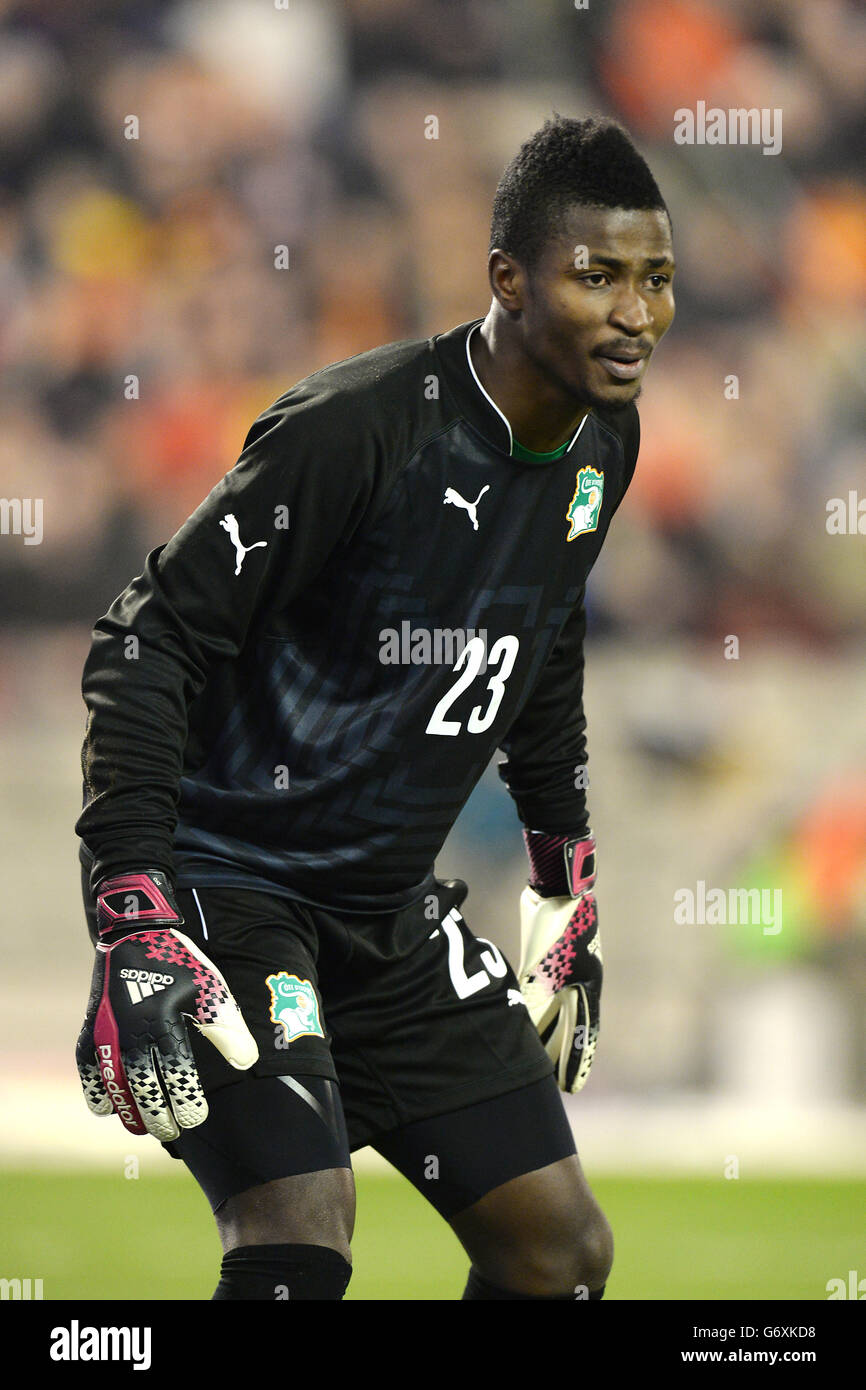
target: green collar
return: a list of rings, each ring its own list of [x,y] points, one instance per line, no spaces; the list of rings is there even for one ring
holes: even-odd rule
[[[529,462],[548,462],[562,457],[568,450],[571,440],[567,441],[556,450],[542,453],[528,450],[513,438],[511,453],[512,457]]]

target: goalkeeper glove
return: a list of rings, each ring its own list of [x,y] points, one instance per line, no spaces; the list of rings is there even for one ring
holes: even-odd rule
[[[181,1129],[198,1125],[207,1117],[208,1108],[194,1061],[187,1030],[188,1019],[236,1069],[246,1070],[259,1058],[257,1046],[221,973],[179,928],[184,924],[167,877],[156,870],[132,872],[103,879],[96,890],[99,939],[86,1016],[76,1049],[76,1060],[86,1101],[93,1114],[106,1115],[114,1110],[130,1133],[151,1134],[163,1143],[177,1138]]]
[[[596,876],[596,844],[591,832],[578,839],[524,831],[532,869],[530,883],[521,894],[521,960],[518,978],[527,1007],[549,1055],[557,1069],[557,1082],[563,1091],[575,1093],[584,1086],[592,1064],[599,1033],[600,999],[603,971],[596,900],[592,890]]]

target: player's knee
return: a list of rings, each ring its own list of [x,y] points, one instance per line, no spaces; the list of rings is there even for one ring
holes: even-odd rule
[[[546,1223],[546,1237],[526,1253],[526,1276],[532,1286],[526,1291],[542,1295],[564,1295],[582,1287],[590,1291],[603,1287],[613,1263],[613,1238],[610,1225],[597,1203],[579,1208],[572,1206],[563,1207],[555,1216],[555,1225],[552,1231],[550,1222]]]
[[[585,1215],[579,1227],[577,1242],[573,1252],[574,1261],[570,1272],[576,1275],[573,1286],[570,1282],[568,1288],[582,1286],[589,1291],[600,1289],[606,1282],[613,1264],[614,1246],[612,1229],[600,1207],[596,1205]]]
[[[340,1168],[283,1178],[249,1189],[226,1201],[215,1216],[225,1251],[240,1247],[264,1245],[293,1244],[330,1247],[351,1264],[351,1243],[355,1214],[355,1197],[352,1169]]]
[[[524,1229],[519,1240],[506,1246],[492,1258],[475,1263],[491,1282],[532,1297],[563,1297],[585,1289],[587,1293],[600,1289],[605,1283],[613,1263],[613,1238],[610,1224],[597,1204],[556,1203],[540,1214],[537,1223],[531,1231]]]

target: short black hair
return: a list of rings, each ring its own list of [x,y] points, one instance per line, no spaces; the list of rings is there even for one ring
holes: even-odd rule
[[[579,119],[556,115],[524,142],[501,176],[495,195],[492,214],[490,250],[497,247],[518,259],[528,270],[535,266],[565,209],[576,204],[592,207],[661,210],[671,217],[648,165],[634,145],[627,131],[615,120],[595,116]]]

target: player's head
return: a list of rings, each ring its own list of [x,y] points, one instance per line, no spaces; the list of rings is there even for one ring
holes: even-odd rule
[[[652,173],[625,130],[613,120],[595,117],[580,120],[556,116],[526,140],[503,174],[494,198],[490,245],[490,277],[494,295],[519,337],[524,353],[571,394],[586,404],[621,404],[638,395],[647,358],[673,319],[671,223],[667,208]],[[641,365],[618,370],[615,362],[641,353]]]
[[[556,116],[526,140],[504,171],[495,194],[491,225],[490,249],[499,248],[517,259],[528,273],[535,270],[549,241],[561,231],[564,216],[574,206],[666,212],[667,208],[652,173],[624,128],[612,120],[595,117],[575,119]]]

